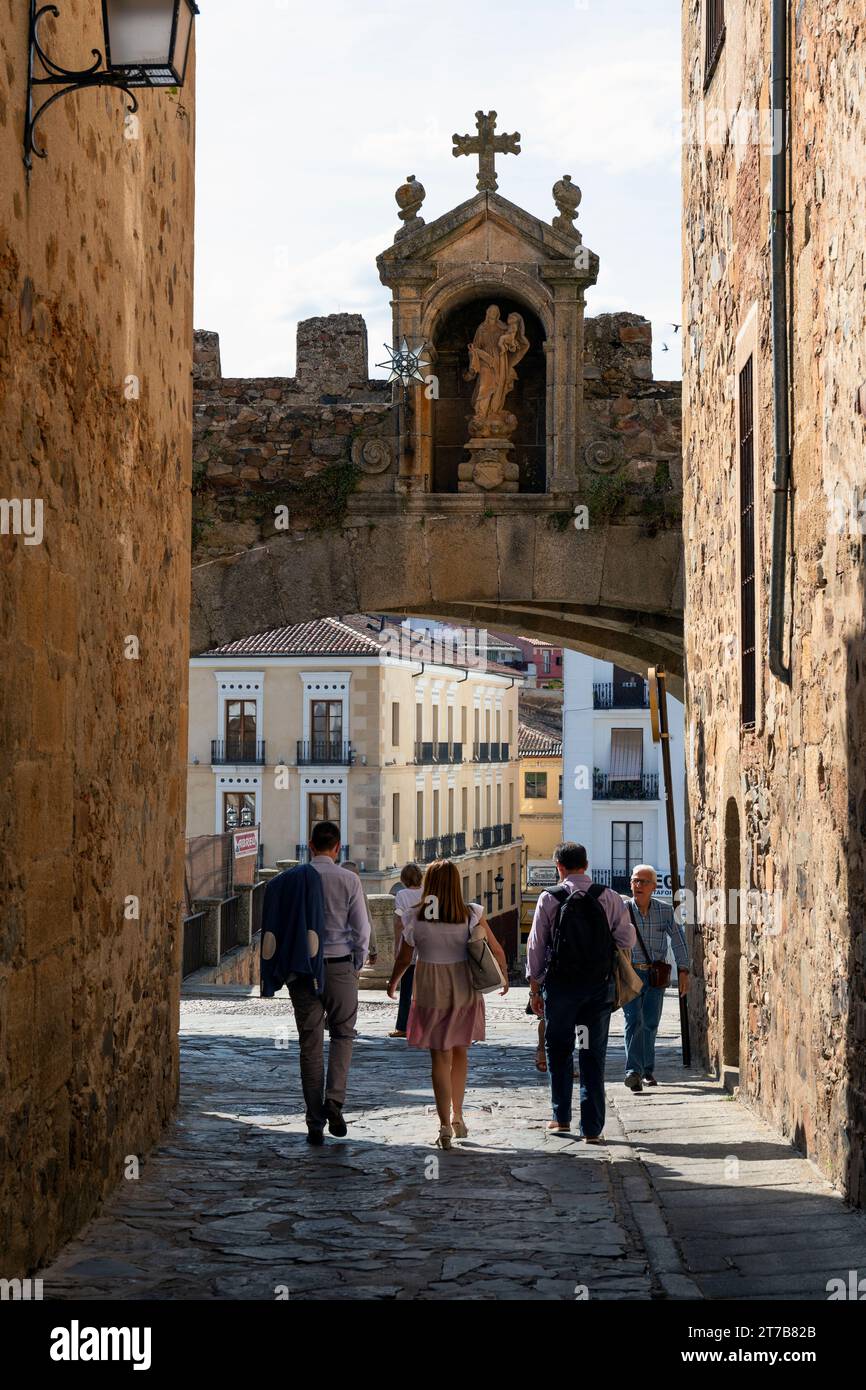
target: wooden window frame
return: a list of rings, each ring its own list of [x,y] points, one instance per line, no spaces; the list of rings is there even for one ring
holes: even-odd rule
[[[726,32],[724,0],[705,0],[704,7],[704,91],[706,92],[714,76],[725,41]]]
[[[757,601],[757,545],[755,501],[755,455],[754,450],[755,404],[754,353],[750,353],[737,374],[737,406],[738,416],[737,449],[739,477],[738,503],[740,638],[740,724],[743,729],[753,730],[757,723],[757,644],[758,624]]]

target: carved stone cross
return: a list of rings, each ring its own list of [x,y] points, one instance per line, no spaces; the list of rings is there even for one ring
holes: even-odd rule
[[[453,153],[454,157],[478,153],[479,166],[476,189],[481,192],[495,192],[498,185],[495,168],[495,153],[520,153],[520,133],[494,135],[497,114],[494,110],[486,114],[479,110],[476,115],[477,136],[453,134]]]

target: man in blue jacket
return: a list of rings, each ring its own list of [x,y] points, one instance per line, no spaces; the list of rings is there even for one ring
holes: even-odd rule
[[[340,830],[333,822],[322,822],[314,827],[310,840],[311,867],[320,877],[323,900],[323,934],[324,980],[320,991],[312,974],[296,974],[288,983],[299,1034],[301,1075],[309,1143],[323,1144],[325,1123],[333,1136],[343,1136],[348,1132],[342,1113],[345,1101],[358,1010],[358,978],[367,955],[371,926],[360,879],[339,864]],[[327,1077],[324,1065],[324,1034],[326,1023],[329,1035]]]

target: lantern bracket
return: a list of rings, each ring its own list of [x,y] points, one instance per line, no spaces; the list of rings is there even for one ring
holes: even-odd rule
[[[36,140],[36,125],[47,109],[62,97],[72,92],[94,87],[115,87],[125,92],[129,99],[128,111],[131,115],[138,110],[138,102],[130,88],[131,75],[122,75],[102,67],[103,57],[100,50],[92,48],[93,61],[89,67],[81,69],[68,69],[57,63],[47,54],[40,40],[38,29],[40,22],[47,13],[59,18],[59,10],[54,4],[37,5],[37,0],[30,0],[28,82],[24,137],[24,163],[28,173],[32,166],[33,157],[46,158],[46,153]],[[60,87],[34,110],[34,87],[53,86]],[[41,65],[41,74],[37,76],[36,61]]]

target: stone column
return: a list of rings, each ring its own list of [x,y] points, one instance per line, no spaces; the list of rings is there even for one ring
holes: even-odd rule
[[[210,966],[220,965],[221,924],[222,898],[203,898],[195,901],[193,905],[194,912],[207,912],[204,937],[204,964]]]
[[[392,894],[372,894],[366,897],[375,933],[378,956],[374,966],[364,966],[360,978],[360,989],[384,989],[393,969],[394,959],[393,921],[395,909],[395,900]]]
[[[553,446],[547,492],[574,492],[577,483],[576,452],[582,405],[582,360],[583,324],[583,293],[572,266],[565,266],[560,270],[549,268],[545,277],[552,282],[554,293],[554,321],[551,344],[547,356],[549,381],[552,375],[553,428],[549,435]]]
[[[393,395],[394,411],[400,416],[397,449],[397,490],[402,492],[423,488],[432,471],[432,462],[429,403],[425,400],[422,384],[416,383],[409,387],[409,399],[404,412],[402,384],[395,382]],[[430,267],[425,265],[420,267],[404,266],[393,280],[394,296],[392,300],[393,342],[398,345],[404,337],[412,348],[423,344],[422,323],[423,293],[431,278]]]

